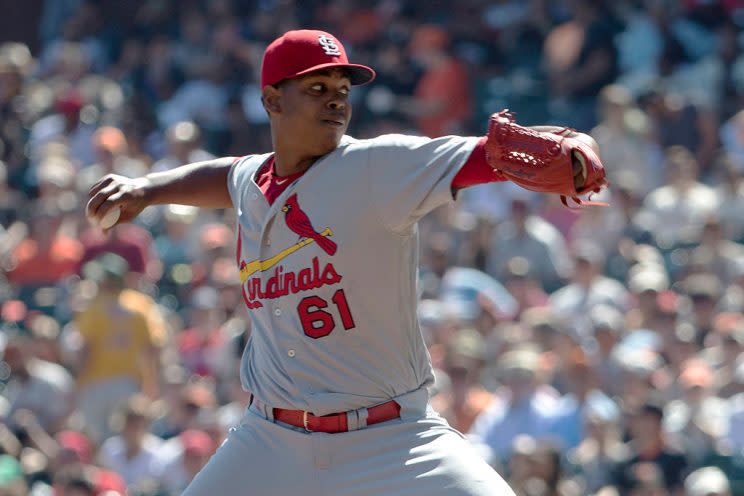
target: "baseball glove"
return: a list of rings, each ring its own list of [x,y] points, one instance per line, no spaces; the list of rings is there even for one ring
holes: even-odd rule
[[[570,198],[580,205],[606,205],[605,203],[588,201],[579,199],[578,195],[597,193],[604,187],[608,185],[603,164],[594,149],[587,143],[576,138],[577,133],[568,127],[552,132],[539,131],[518,125],[514,120],[514,115],[506,109],[492,115],[490,119],[487,142],[485,146],[487,163],[510,180],[527,189],[539,192],[559,194],[564,205],[568,206],[566,198]],[[574,180],[574,159],[582,167],[584,180],[582,186],[577,189]]]

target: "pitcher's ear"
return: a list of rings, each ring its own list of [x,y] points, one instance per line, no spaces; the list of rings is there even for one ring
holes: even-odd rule
[[[272,85],[268,85],[263,88],[261,100],[266,110],[270,113],[281,113],[281,93],[280,89]]]

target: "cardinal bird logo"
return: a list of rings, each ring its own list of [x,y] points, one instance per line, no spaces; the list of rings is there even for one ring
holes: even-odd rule
[[[285,220],[288,227],[302,238],[306,238],[314,240],[321,249],[331,256],[335,254],[337,250],[337,244],[322,234],[317,232],[306,213],[301,208],[298,202],[297,194],[295,193],[288,198],[284,206],[281,210],[285,213]]]

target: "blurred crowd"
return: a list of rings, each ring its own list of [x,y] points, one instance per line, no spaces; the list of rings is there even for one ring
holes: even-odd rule
[[[523,496],[719,496],[744,495],[744,28],[744,3],[740,0],[462,0],[458,1],[132,0],[125,2],[44,0],[35,54],[23,43],[0,44],[0,457],[0,496],[178,495],[241,417],[248,397],[239,384],[238,363],[250,330],[236,268],[233,211],[206,211],[184,206],[150,207],[132,224],[118,226],[106,235],[88,224],[83,211],[89,187],[106,172],[135,176],[213,157],[267,152],[272,145],[257,81],[266,44],[289,28],[310,27],[332,31],[346,44],[352,60],[376,68],[376,82],[353,90],[354,116],[349,134],[362,138],[395,131],[433,136],[484,134],[489,114],[509,106],[522,124],[563,124],[592,134],[599,143],[612,187],[598,197],[611,205],[572,212],[555,199],[502,182],[463,190],[457,203],[434,212],[421,222],[420,321],[437,375],[431,402]]]

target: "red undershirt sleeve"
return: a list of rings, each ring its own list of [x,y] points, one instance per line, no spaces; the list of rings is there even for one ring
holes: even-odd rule
[[[478,142],[466,162],[454,178],[452,184],[452,189],[457,190],[478,184],[482,184],[492,182],[506,181],[505,177],[490,166],[486,161],[485,146],[487,139],[484,135]]]

